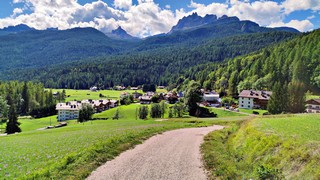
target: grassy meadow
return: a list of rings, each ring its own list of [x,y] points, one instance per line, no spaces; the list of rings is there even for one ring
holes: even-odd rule
[[[253,111],[259,112],[259,115],[263,115],[263,113],[268,112],[267,110],[255,109],[247,109],[239,108],[239,112],[245,112],[243,113],[253,114]]]
[[[243,179],[320,179],[320,167],[319,169],[320,160],[319,150],[320,144],[320,137],[319,133],[320,127],[320,116],[317,114],[298,114],[296,115],[285,115],[258,117],[251,117],[251,119],[240,123],[236,121],[223,130],[214,132],[205,137],[205,142],[202,146],[202,151],[204,154],[205,167],[211,172],[211,178],[232,179],[237,179],[240,177]]]
[[[218,177],[235,179],[242,177],[246,179],[251,178],[260,178],[261,171],[269,175],[279,175],[291,178],[290,173],[295,177],[305,177],[312,178],[311,174],[320,178],[320,171],[315,168],[316,164],[320,162],[317,152],[320,142],[319,129],[320,131],[319,115],[289,115],[254,117],[217,108],[210,109],[218,115],[218,118],[197,118],[193,117],[168,119],[168,111],[163,118],[142,120],[136,119],[136,111],[140,104],[132,104],[117,107],[94,115],[93,118],[108,118],[108,120],[96,120],[83,123],[79,123],[75,120],[69,120],[66,127],[54,129],[42,129],[46,126],[58,124],[55,116],[37,119],[31,119],[27,117],[20,117],[22,133],[8,136],[0,136],[0,179],[83,179],[99,166],[107,161],[112,159],[124,151],[131,148],[158,133],[173,129],[206,126],[216,124],[227,125],[224,130],[212,132],[205,139],[205,143],[201,146],[207,170],[211,171],[213,178]],[[110,98],[118,98],[123,91],[103,91],[93,92],[86,90],[66,90],[68,97],[67,101],[77,99],[99,99],[100,93]],[[120,120],[111,120],[118,108]],[[294,169],[298,173],[293,173]],[[245,111],[250,114],[253,112]]]
[[[124,150],[131,148],[135,145],[140,143],[145,139],[155,134],[172,129],[205,126],[222,123],[226,120],[212,119],[200,119],[196,118],[174,119],[160,119],[136,120],[136,110],[139,104],[131,104],[131,105],[119,107],[120,120],[111,120],[117,108],[114,108],[94,115],[94,118],[108,118],[108,120],[97,120],[84,123],[78,123],[74,120],[68,121],[68,126],[62,128],[42,130],[44,127],[57,124],[55,116],[38,119],[28,119],[30,118],[18,119],[21,124],[22,133],[13,135],[0,137],[0,176],[9,179],[14,179],[18,178],[27,179],[82,179],[89,175],[92,171],[100,165],[116,156]],[[235,118],[230,121],[238,121]]]
[[[135,90],[124,90],[120,91],[116,90],[103,90],[95,91],[85,90],[81,90],[65,89],[66,93],[66,101],[81,100],[86,99],[90,99],[97,100],[102,98],[100,98],[100,94],[101,94],[105,96],[105,98],[115,99],[119,99],[121,93],[126,92],[131,93],[136,92]],[[63,89],[52,89],[52,92],[62,92]],[[158,93],[165,92],[167,91],[164,89],[157,89],[157,91]],[[140,93],[143,93],[142,90],[138,90],[136,91]]]
[[[219,118],[228,117],[233,117],[246,116],[246,115],[231,111],[222,109],[223,108],[213,108],[210,110],[217,114],[218,119]]]

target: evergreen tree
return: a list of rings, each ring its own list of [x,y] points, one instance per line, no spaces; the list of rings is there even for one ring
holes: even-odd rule
[[[173,112],[172,108],[173,107],[169,108],[169,112],[168,116],[169,118],[173,118]]]
[[[12,134],[17,132],[21,132],[21,130],[19,126],[21,124],[18,121],[18,116],[16,112],[15,103],[14,103],[10,92],[12,92],[11,87],[7,96],[8,106],[9,104],[8,120],[6,128],[6,133],[8,134]]]
[[[165,101],[161,101],[160,103],[161,111],[161,117],[164,118],[164,115],[166,111],[167,106]]]
[[[236,96],[237,94],[237,86],[236,88],[237,80],[237,76],[238,72],[234,71],[231,75],[229,80],[228,83],[228,95],[231,96]]]
[[[190,116],[191,115],[194,115],[198,107],[198,104],[196,104],[202,100],[202,95],[200,87],[200,84],[194,81],[192,81],[188,84],[187,91],[185,97],[184,102],[189,111]]]
[[[94,110],[92,106],[90,105],[83,105],[82,109],[79,112],[78,122],[84,122],[92,119],[92,115],[94,114]]]
[[[1,95],[0,98],[0,117],[5,118],[7,118],[8,114],[9,106],[8,107],[7,102]]]
[[[268,103],[268,107],[267,108],[270,114],[279,114],[287,111],[288,105],[287,83],[283,84],[281,84],[278,80],[274,85],[274,87],[272,91],[272,94]]]
[[[153,118],[161,118],[162,114],[161,105],[160,107],[159,103],[154,103],[152,104],[151,105],[150,116]]]
[[[294,81],[290,83],[288,87],[289,101],[288,108],[288,112],[295,113],[301,113],[305,111],[305,103],[306,99],[305,94],[306,90],[305,85],[301,82]]]
[[[30,108],[29,110],[29,104],[30,100],[29,97],[28,86],[26,82],[24,82],[24,84],[21,96],[22,96],[23,101],[21,107],[21,113],[25,115],[29,112]]]
[[[148,106],[140,106],[139,111],[139,119],[147,119],[148,111]]]
[[[176,103],[175,105],[174,103],[173,109],[173,113],[175,117],[181,118],[184,112],[185,112],[185,108],[184,104],[180,103]],[[197,109],[195,111],[199,108],[197,106]]]

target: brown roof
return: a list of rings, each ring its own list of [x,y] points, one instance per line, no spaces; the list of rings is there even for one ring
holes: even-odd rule
[[[318,99],[311,99],[307,101],[306,100],[306,104],[320,105],[320,98]]]
[[[243,90],[239,95],[239,97],[248,98],[253,98],[263,100],[269,100],[272,93],[271,91],[263,91],[247,90]]]

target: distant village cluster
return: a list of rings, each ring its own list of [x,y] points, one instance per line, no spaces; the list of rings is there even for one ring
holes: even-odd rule
[[[92,107],[96,113],[98,113],[118,106],[121,104],[126,104],[123,102],[121,103],[121,100],[132,96],[133,100],[138,103],[143,104],[149,104],[159,102],[164,100],[169,104],[174,104],[180,101],[181,98],[184,97],[184,92],[178,92],[171,91],[164,93],[157,93],[152,91],[148,91],[144,93],[137,92],[142,89],[139,87],[133,87],[127,88],[123,86],[115,86],[114,90],[124,91],[127,90],[134,90],[135,92],[131,93],[125,92],[121,93],[119,99],[107,99],[93,100],[91,99],[79,101],[72,101],[63,103],[59,103],[56,105],[56,109],[58,112],[58,121],[63,121],[67,120],[76,119],[79,117],[79,112],[84,106],[88,105]],[[231,110],[238,111],[237,107],[238,108],[247,109],[266,109],[272,93],[271,91],[243,90],[239,95],[238,103],[233,105],[229,103],[224,104],[218,92],[212,91],[208,91],[201,88],[202,96],[202,101],[197,105],[208,107],[223,107]],[[320,113],[320,99],[311,99],[306,102],[306,113]],[[90,88],[90,91],[98,91],[98,87],[94,86]],[[165,86],[158,86],[157,89],[165,89]]]

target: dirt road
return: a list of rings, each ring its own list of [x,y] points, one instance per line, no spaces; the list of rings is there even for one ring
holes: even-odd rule
[[[203,137],[210,132],[215,130],[219,130],[223,128],[222,126],[213,126],[211,127],[195,128],[174,130],[155,136],[147,140],[142,144],[137,146],[133,149],[125,152],[113,160],[100,167],[87,178],[89,180],[163,180],[199,180],[206,179],[206,175],[202,166],[200,150],[200,146],[203,141]]]

